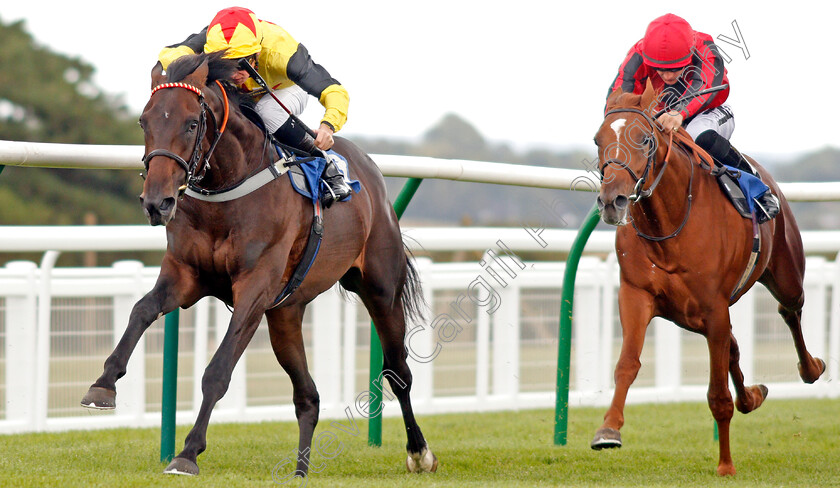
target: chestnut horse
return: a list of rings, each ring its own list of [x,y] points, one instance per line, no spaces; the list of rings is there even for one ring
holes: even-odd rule
[[[622,446],[619,430],[624,424],[623,411],[627,393],[641,366],[639,359],[648,325],[653,317],[663,317],[685,329],[706,336],[710,359],[710,380],[707,395],[708,404],[719,428],[719,475],[735,474],[730,452],[729,435],[733,404],[726,375],[730,375],[736,391],[735,407],[744,414],[759,408],[768,393],[765,385],[745,386],[739,363],[739,349],[731,329],[729,308],[757,281],[763,284],[779,303],[778,310],[790,330],[799,360],[799,374],[804,382],[813,383],[825,371],[825,362],[810,355],[803,341],[800,320],[804,300],[803,281],[805,260],[799,231],[790,208],[770,174],[750,159],[781,203],[781,211],[775,219],[757,226],[760,236],[760,253],[750,274],[748,270],[754,239],[754,224],[740,215],[722,192],[714,176],[699,161],[714,164],[710,157],[696,146],[684,130],[667,136],[646,110],[657,103],[653,88],[649,85],[643,95],[615,92],[608,98],[605,118],[595,137],[601,168],[602,184],[597,201],[604,222],[616,226],[616,251],[620,268],[619,311],[624,340],[615,371],[614,398],[590,446],[594,449]]]
[[[140,119],[145,136],[147,174],[140,200],[151,225],[166,225],[168,245],[155,287],[134,306],[122,339],[105,362],[104,371],[81,402],[85,407],[114,409],[117,380],[124,375],[129,357],[149,324],[178,307],[187,308],[206,296],[214,296],[234,308],[228,329],[202,378],[203,398],[195,424],[186,439],[184,448],[165,469],[165,473],[198,474],[197,456],[206,449],[206,433],[212,408],[227,390],[235,366],[265,314],[274,354],[291,379],[299,434],[297,474],[306,476],[311,442],[319,414],[319,395],[307,368],[301,325],[306,304],[338,282],[346,289],[359,295],[373,320],[383,348],[385,371],[401,407],[407,434],[407,467],[412,471],[434,471],[438,464],[415,420],[409,396],[412,380],[404,344],[406,315],[418,314],[422,304],[416,272],[405,251],[397,218],[388,199],[383,178],[377,166],[364,152],[347,140],[336,137],[334,150],[347,159],[351,178],[359,181],[363,189],[348,201],[336,204],[323,214],[323,237],[318,254],[300,287],[276,306],[304,253],[317,207],[293,190],[287,174],[277,178],[279,158],[261,129],[246,118],[232,98],[238,95],[215,80],[227,80],[236,69],[236,62],[202,54],[180,58],[163,73],[159,64],[152,71],[152,93]],[[228,201],[205,201],[182,193],[185,187],[209,194],[240,187],[243,181],[269,167],[274,178],[256,190]]]

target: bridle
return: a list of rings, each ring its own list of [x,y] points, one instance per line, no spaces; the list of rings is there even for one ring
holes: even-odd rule
[[[167,149],[154,149],[143,157],[143,163],[148,173],[150,160],[157,156],[165,156],[177,162],[185,171],[185,181],[179,188],[179,194],[183,194],[188,186],[193,186],[202,180],[210,166],[209,161],[216,146],[225,130],[229,113],[229,102],[224,88],[220,82],[216,81],[220,88],[224,102],[224,115],[221,127],[217,122],[214,114],[205,100],[203,92],[195,86],[185,83],[175,82],[159,84],[153,88],[150,97],[160,90],[171,88],[181,88],[189,90],[198,95],[198,99],[201,109],[194,148],[189,162],[179,155]],[[209,113],[215,128],[214,138],[207,152],[202,157],[201,145],[207,130],[207,113]],[[202,162],[200,171],[198,172],[200,162]]]
[[[613,167],[617,166],[627,171],[635,183],[633,193],[628,198],[631,202],[635,203],[644,198],[650,197],[660,182],[668,165],[669,159],[673,145],[674,131],[669,134],[669,145],[661,168],[648,189],[644,189],[644,185],[656,165],[656,149],[655,145],[649,149],[647,163],[640,177],[623,161],[614,158],[606,160],[600,167],[600,172],[603,181],[604,171],[608,165]],[[687,223],[693,198],[692,193],[694,174],[694,166],[689,159],[691,171],[687,195],[687,207],[684,218],[676,230],[667,236],[651,236],[642,232],[635,226],[635,222],[630,220],[639,237],[652,241],[661,241],[672,238],[678,235]],[[611,114],[628,112],[642,115],[645,120],[651,128],[650,134],[655,134],[656,128],[656,123],[645,111],[635,108],[612,109],[605,114],[605,118]]]
[[[600,167],[601,178],[603,179],[604,171],[607,166],[618,167],[627,171],[635,183],[633,193],[628,198],[634,203],[642,199],[650,196],[658,185],[668,164],[668,156],[670,152],[673,134],[669,143],[668,153],[663,161],[663,165],[650,187],[646,191],[643,187],[656,164],[655,156],[656,152],[655,145],[648,150],[648,157],[646,165],[640,177],[632,170],[626,162],[613,158],[606,160]],[[608,111],[605,115],[605,118],[611,114],[628,112],[642,115],[652,130],[649,134],[654,134],[656,129],[654,120],[645,112],[641,110],[633,108],[622,108]],[[646,137],[646,140],[651,138]]]

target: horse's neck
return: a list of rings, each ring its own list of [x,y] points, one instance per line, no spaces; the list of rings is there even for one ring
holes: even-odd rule
[[[690,212],[690,206],[689,195],[693,193],[692,184],[692,171],[696,174],[699,168],[691,168],[693,163],[683,151],[672,151],[667,167],[662,168],[662,163],[657,164],[657,169],[664,172],[659,183],[650,196],[641,200],[630,209],[636,228],[641,232],[649,236],[656,237],[668,236],[678,230]],[[654,181],[660,174],[657,172],[649,178]]]

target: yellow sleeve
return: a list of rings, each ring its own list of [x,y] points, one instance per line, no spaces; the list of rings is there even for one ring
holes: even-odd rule
[[[167,69],[170,63],[183,56],[188,55],[196,54],[191,48],[185,45],[182,45],[174,47],[168,47],[161,50],[158,57],[164,69]]]
[[[337,133],[345,123],[347,119],[347,115],[349,104],[349,95],[346,89],[340,84],[333,84],[322,90],[319,100],[326,110],[321,122],[326,122],[334,128]]]

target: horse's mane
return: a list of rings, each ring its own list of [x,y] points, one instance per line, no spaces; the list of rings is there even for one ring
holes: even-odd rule
[[[238,61],[234,59],[229,59],[223,58],[224,51],[210,53],[201,53],[193,55],[182,56],[171,63],[166,71],[168,82],[177,82],[182,81],[195,71],[206,60],[208,64],[208,73],[206,84],[209,86],[217,80],[221,81],[227,93],[235,102],[230,105],[234,106],[238,106],[240,101],[244,98],[239,90],[231,84],[226,82],[238,69]]]
[[[640,108],[641,104],[642,94],[635,94],[631,92],[628,92],[619,94],[614,100],[612,100],[608,108],[608,109],[619,108]]]

